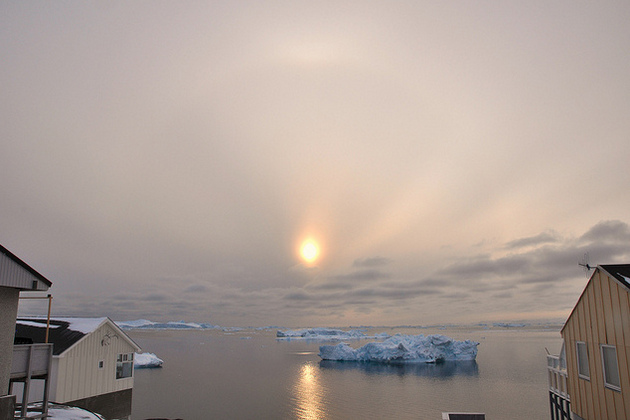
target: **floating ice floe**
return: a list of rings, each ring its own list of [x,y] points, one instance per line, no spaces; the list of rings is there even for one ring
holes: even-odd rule
[[[370,336],[365,334],[360,330],[355,329],[346,331],[338,329],[324,328],[319,327],[297,330],[278,330],[276,334],[277,338],[286,339],[304,339],[318,341],[356,340],[371,338],[386,338],[390,335],[383,333]]]
[[[164,361],[158,357],[153,353],[135,353],[134,358],[134,368],[138,369],[141,368],[155,368],[162,367]]]
[[[356,349],[345,343],[340,343],[336,345],[321,345],[319,355],[323,360],[342,361],[352,361],[390,363],[421,362],[431,363],[445,361],[452,361],[475,360],[479,343],[471,340],[458,341],[443,335],[402,335],[398,334],[380,342],[373,342]]]

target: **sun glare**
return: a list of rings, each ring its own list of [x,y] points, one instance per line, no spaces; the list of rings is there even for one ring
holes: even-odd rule
[[[317,244],[312,241],[307,241],[302,244],[301,251],[301,255],[304,260],[308,263],[313,263],[317,258],[319,254],[319,250]]]

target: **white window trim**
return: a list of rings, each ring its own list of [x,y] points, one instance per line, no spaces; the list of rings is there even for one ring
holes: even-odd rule
[[[130,376],[117,377],[116,378],[117,381],[132,378],[134,377],[134,354],[133,352],[131,353],[119,353],[117,357],[116,368],[116,376],[117,376],[118,366],[120,364],[125,364],[129,363],[131,367],[130,374]],[[121,361],[117,361],[120,357]]]
[[[600,353],[602,365],[602,373],[605,387],[615,391],[621,392],[621,387],[617,385],[609,383],[606,377],[606,371],[604,357],[604,348],[611,348],[615,350],[615,356],[617,368],[617,374],[621,380],[619,369],[619,362],[617,353],[615,345],[600,344]]]
[[[588,346],[585,341],[576,341],[576,351],[577,365],[578,377],[585,380],[589,380],[590,382],[590,368]],[[580,354],[578,348],[579,344],[584,344],[586,351],[586,360],[589,371],[589,375],[588,376],[581,373],[579,368],[580,364]]]

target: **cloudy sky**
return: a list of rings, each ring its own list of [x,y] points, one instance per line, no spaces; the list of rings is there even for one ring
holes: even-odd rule
[[[56,315],[109,316],[114,319],[188,320],[231,326],[389,325],[564,318],[588,280],[577,263],[588,251],[591,264],[630,263],[630,2],[476,2],[414,1],[28,2],[0,2],[0,243],[51,280]],[[319,257],[309,265],[298,251],[306,238],[318,243]]]

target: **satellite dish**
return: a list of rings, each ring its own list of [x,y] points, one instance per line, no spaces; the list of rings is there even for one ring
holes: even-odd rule
[[[589,263],[589,256],[588,252],[586,252],[583,257],[578,263],[579,266],[583,267],[584,272],[587,277],[589,276],[590,270],[592,270],[596,268],[595,266],[591,266]]]

